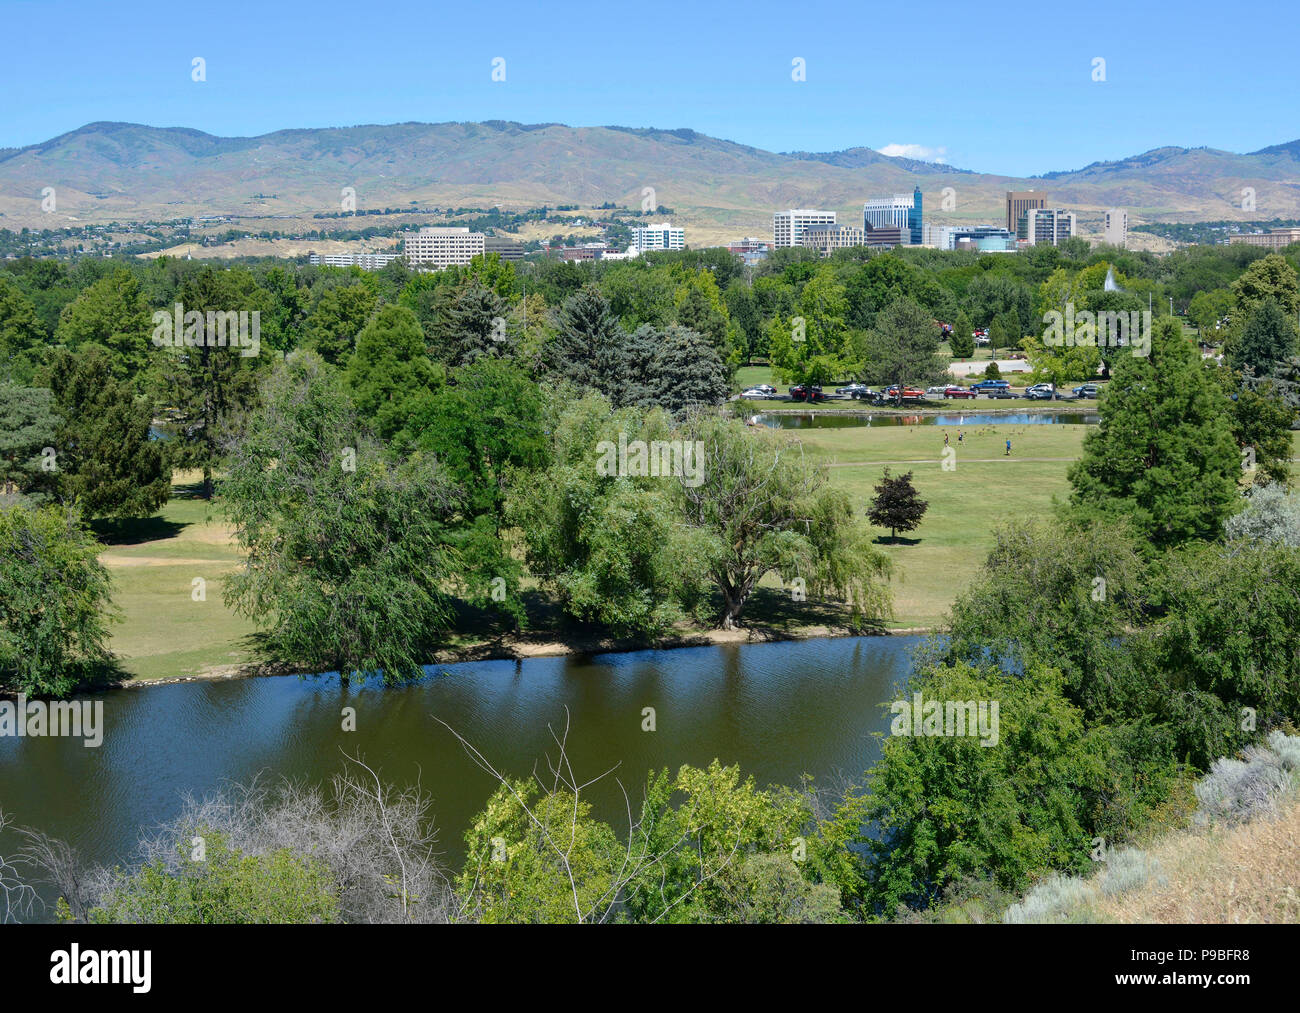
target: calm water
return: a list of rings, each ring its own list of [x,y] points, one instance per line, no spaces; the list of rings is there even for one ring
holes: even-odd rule
[[[954,426],[991,425],[1058,424],[1075,425],[1099,423],[1101,417],[1097,413],[1072,412],[996,414],[976,411],[947,413],[935,415],[872,415],[849,415],[842,411],[814,412],[794,414],[759,414],[755,416],[761,424],[774,428],[789,429],[875,427],[919,425]]]
[[[361,755],[389,781],[406,784],[419,780],[434,799],[442,851],[456,865],[463,855],[462,835],[494,786],[435,717],[445,720],[504,772],[525,777],[554,750],[546,725],[562,730],[566,704],[571,714],[570,753],[576,772],[590,778],[613,765],[636,802],[649,769],[710,762],[738,763],[760,783],[793,783],[804,771],[822,779],[840,773],[856,778],[879,758],[874,732],[888,731],[889,711],[880,707],[904,678],[915,637],[867,637],[557,658],[458,664],[405,688],[346,687],[335,677],[254,679],[162,686],[103,694],[104,744],[93,749],[63,738],[0,738],[0,806],[16,821],[70,841],[92,860],[131,861],[141,828],[176,816],[186,791],[201,795],[229,780],[246,781],[258,772],[323,781],[341,767],[341,749]],[[602,817],[616,821],[622,798],[612,781],[593,798]],[[350,706],[357,711],[357,731],[341,732],[341,709]],[[657,731],[641,731],[644,707],[656,708]],[[14,850],[12,835],[0,838],[0,854]]]

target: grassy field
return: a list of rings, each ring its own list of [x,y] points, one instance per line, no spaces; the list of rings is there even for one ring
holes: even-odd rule
[[[886,465],[896,474],[909,471],[929,509],[919,529],[889,544],[887,532],[877,531],[897,570],[892,580],[896,614],[890,628],[930,627],[940,622],[956,595],[971,582],[991,546],[993,528],[1012,519],[1050,516],[1055,502],[1068,499],[1067,471],[1090,427],[1078,425],[991,424],[963,428],[964,442],[957,444],[957,428],[930,425],[799,430],[806,451],[829,467],[831,481],[847,490],[857,510],[864,512]],[[142,680],[196,675],[255,660],[255,627],[221,603],[225,577],[239,564],[239,554],[213,504],[198,498],[193,475],[178,474],[172,499],[156,517],[101,534],[107,546],[101,557],[115,580],[115,598],[124,620],[114,627],[112,646],[125,672]],[[945,432],[955,453],[953,470],[942,469]],[[205,601],[192,600],[194,578],[205,580]],[[776,594],[755,609],[780,610]],[[1012,439],[1012,456],[1005,455],[1005,439]],[[775,589],[780,583],[769,577],[764,586]],[[1300,433],[1296,433],[1296,456],[1300,456]]]
[[[896,614],[892,627],[932,626],[939,622],[957,593],[969,583],[991,548],[993,527],[1013,519],[1048,515],[1055,499],[1065,500],[1068,495],[1067,467],[1078,455],[1087,425],[1003,425],[963,426],[964,442],[957,445],[958,427],[916,426],[800,430],[800,438],[811,453],[830,467],[832,481],[848,491],[855,505],[864,512],[887,465],[894,475],[911,471],[916,488],[930,507],[919,529],[881,547],[895,562],[893,585]],[[955,453],[952,470],[942,469],[945,432]],[[1005,440],[1012,439],[1012,456],[1005,455]]]
[[[114,578],[114,598],[124,620],[113,627],[112,648],[126,672],[145,679],[191,675],[249,661],[254,656],[249,638],[255,631],[251,623],[231,613],[222,602],[223,579],[239,564],[239,554],[231,539],[231,529],[216,516],[212,505],[198,496],[191,475],[178,473],[171,499],[157,516],[102,535],[108,548],[99,556]],[[204,601],[193,601],[195,577],[205,580]]]

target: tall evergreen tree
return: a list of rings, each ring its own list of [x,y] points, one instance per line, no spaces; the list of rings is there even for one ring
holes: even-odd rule
[[[109,353],[97,345],[84,346],[77,354],[61,349],[52,365],[51,386],[61,420],[57,437],[58,488],[61,499],[78,506],[86,517],[142,517],[152,515],[170,496],[170,471],[162,443],[151,438],[152,413],[147,399],[137,399],[126,381],[114,379]]]
[[[175,434],[171,449],[173,465],[202,470],[204,496],[210,498],[213,491],[213,474],[235,424],[256,399],[259,380],[267,355],[245,357],[239,348],[203,344],[163,348],[162,381],[163,405],[174,412]],[[258,289],[248,271],[237,269],[219,271],[206,266],[183,281],[179,295],[186,312],[227,312],[263,308],[267,300],[266,293]]]
[[[1268,295],[1256,303],[1238,334],[1227,343],[1225,358],[1236,369],[1251,369],[1257,376],[1267,373],[1275,363],[1295,355],[1297,351],[1297,331],[1295,322],[1285,314],[1279,302]]]
[[[588,285],[566,299],[557,316],[557,333],[543,352],[544,366],[550,374],[572,381],[579,387],[595,389],[613,400],[613,393],[621,380],[620,372],[626,335],[612,311],[608,302],[595,285]]]
[[[1151,545],[1162,548],[1191,539],[1214,539],[1237,500],[1237,484],[1241,473],[1240,458],[1231,430],[1228,397],[1202,366],[1176,320],[1165,318],[1156,326],[1149,355],[1120,354],[1114,361],[1113,378],[1100,405],[1101,423],[1085,437],[1082,458],[1070,467],[1073,503],[1084,510],[1127,517]]]

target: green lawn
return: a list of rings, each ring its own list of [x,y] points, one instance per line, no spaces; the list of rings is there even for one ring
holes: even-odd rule
[[[114,580],[114,599],[124,620],[113,626],[112,648],[125,672],[144,679],[183,676],[251,660],[253,652],[245,639],[255,631],[252,624],[229,611],[221,601],[225,576],[239,564],[240,557],[230,539],[230,529],[218,519],[213,505],[197,497],[192,486],[175,484],[171,501],[153,519],[128,525],[123,531],[104,534],[107,549],[100,556]],[[206,580],[205,601],[192,600],[194,578]]]
[[[932,626],[940,621],[957,593],[970,582],[992,546],[992,531],[997,525],[1017,518],[1049,516],[1055,499],[1067,500],[1069,487],[1066,475],[1069,463],[1078,457],[1082,440],[1091,427],[1076,425],[1002,425],[961,427],[966,439],[957,447],[957,427],[915,426],[800,430],[799,436],[810,453],[830,466],[831,480],[848,491],[856,507],[864,513],[887,464],[894,475],[911,471],[916,488],[930,507],[920,527],[895,543],[880,546],[894,560],[895,627]],[[942,470],[945,431],[956,454],[952,471]],[[1005,456],[1005,439],[1012,439],[1012,457]]]
[[[915,486],[931,506],[918,530],[880,547],[895,561],[894,589],[896,614],[891,627],[932,626],[940,622],[956,594],[969,583],[990,550],[994,526],[1013,519],[1051,516],[1054,500],[1068,500],[1067,469],[1091,426],[990,424],[963,428],[965,442],[957,446],[957,427],[913,426],[800,430],[798,435],[808,453],[829,466],[831,480],[848,491],[857,511],[863,514],[886,465],[895,473],[913,471]],[[108,545],[101,558],[114,578],[115,598],[124,620],[114,627],[112,646],[126,672],[143,679],[184,676],[254,660],[254,625],[229,611],[221,601],[224,578],[239,564],[239,555],[214,507],[196,496],[191,476],[179,477],[173,498],[155,518],[103,535]],[[942,470],[945,431],[956,453],[954,470]],[[200,576],[206,581],[206,601],[191,600],[192,580]],[[1005,439],[1012,439],[1013,456],[1005,456]],[[1295,433],[1295,457],[1300,458],[1300,433]],[[764,586],[776,588],[780,582],[768,578]]]

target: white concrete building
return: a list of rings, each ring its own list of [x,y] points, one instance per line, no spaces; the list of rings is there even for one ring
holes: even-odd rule
[[[674,228],[668,222],[657,224],[649,224],[645,226],[635,226],[631,228],[632,239],[630,244],[642,252],[657,250],[681,250],[685,248],[684,228]]]
[[[485,234],[470,232],[467,227],[425,227],[414,233],[405,235],[405,253],[407,261],[412,267],[443,268],[452,264],[468,264],[473,257],[483,255],[485,251]]]
[[[367,270],[378,270],[395,260],[400,259],[402,255],[395,253],[354,253],[323,255],[312,252],[309,255],[309,264],[314,265],[345,267],[357,266]]]
[[[773,219],[773,247],[777,248],[801,246],[804,232],[808,227],[818,225],[836,225],[836,215],[835,211],[826,211],[811,209],[793,209],[775,213]]]

